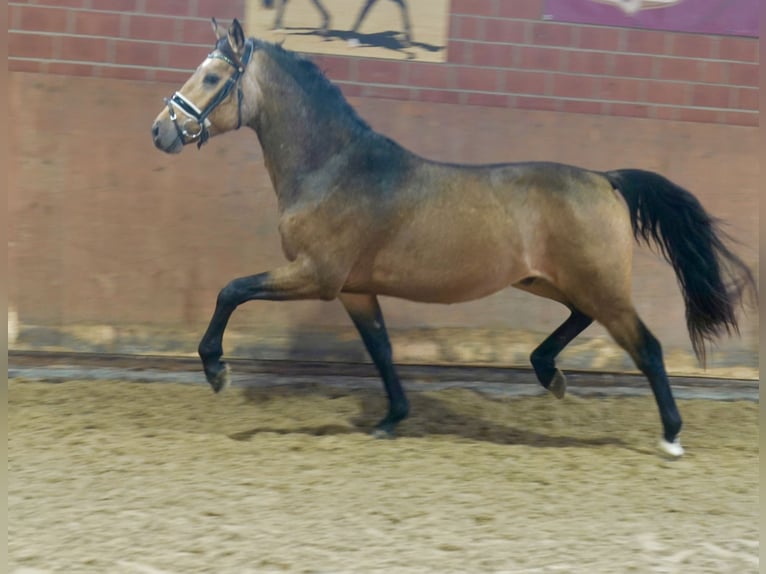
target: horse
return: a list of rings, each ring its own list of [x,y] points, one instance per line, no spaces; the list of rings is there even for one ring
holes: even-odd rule
[[[214,49],[179,90],[166,100],[151,129],[154,145],[164,153],[179,153],[189,143],[201,147],[209,138],[246,126],[255,131],[278,202],[279,232],[286,263],[270,271],[233,279],[220,290],[212,316],[198,348],[205,376],[216,393],[230,381],[229,366],[222,360],[224,331],[235,308],[249,300],[340,300],[355,326],[381,378],[388,398],[388,410],[372,432],[377,437],[393,437],[396,425],[409,415],[409,403],[392,360],[392,349],[377,296],[382,295],[419,302],[455,303],[479,299],[511,286],[565,305],[571,314],[529,356],[538,382],[559,399],[566,394],[566,377],[556,365],[557,354],[594,321],[602,324],[649,381],[663,425],[658,447],[671,458],[683,455],[679,434],[683,425],[665,370],[661,344],[639,317],[630,295],[633,242],[654,246],[674,268],[684,300],[689,337],[699,361],[704,364],[707,344],[720,336],[738,333],[737,308],[746,290],[755,293],[755,280],[749,267],[727,247],[729,237],[693,194],[658,173],[637,169],[598,171],[549,161],[478,165],[437,162],[419,156],[371,128],[313,62],[278,45],[246,36],[236,18],[227,29],[212,19],[216,40]]]
[[[407,4],[407,0],[391,0],[399,6],[403,23],[404,41],[404,46],[410,46],[412,42],[412,32],[408,8]],[[315,8],[320,14],[322,18],[322,22],[319,28],[320,35],[327,35],[330,26],[331,16],[329,12],[323,4],[321,0],[310,0]],[[378,0],[365,0],[365,1],[352,27],[351,32],[357,35],[362,23],[366,17],[369,11]],[[276,30],[283,28],[283,19],[286,6],[288,0],[277,0],[277,9],[274,22],[272,28]],[[350,41],[352,46],[358,45],[358,40],[354,41]]]

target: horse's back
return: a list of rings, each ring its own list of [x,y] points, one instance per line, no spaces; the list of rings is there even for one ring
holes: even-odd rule
[[[592,246],[614,241],[608,231],[625,227],[627,214],[606,179],[598,173],[563,164],[549,163],[526,163],[483,165],[461,165],[415,160],[409,162],[406,176],[399,181],[400,187],[374,193],[386,196],[385,207],[380,207],[386,236],[361,255],[360,264],[349,278],[349,288],[371,288],[380,293],[423,301],[453,302],[481,298],[532,276],[552,277],[566,261],[597,257]]]

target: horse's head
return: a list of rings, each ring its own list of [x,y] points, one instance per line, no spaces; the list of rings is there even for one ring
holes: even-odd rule
[[[248,122],[254,102],[244,102],[242,80],[253,53],[254,43],[252,39],[246,41],[239,21],[235,18],[228,29],[219,26],[213,17],[212,23],[217,39],[215,48],[199,66],[181,89],[165,100],[166,105],[157,117],[152,127],[153,142],[157,148],[168,153],[179,153],[185,144],[196,143],[199,148],[209,137],[235,129]]]

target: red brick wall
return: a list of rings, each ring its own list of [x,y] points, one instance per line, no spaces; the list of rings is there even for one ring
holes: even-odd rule
[[[745,125],[758,125],[758,39],[715,36],[542,22],[542,0],[452,0],[446,64],[365,59],[340,56],[318,56],[314,57],[348,95],[412,100]],[[30,0],[9,2],[9,70],[177,82],[184,80],[211,47],[210,16],[223,20],[244,15],[244,0]]]

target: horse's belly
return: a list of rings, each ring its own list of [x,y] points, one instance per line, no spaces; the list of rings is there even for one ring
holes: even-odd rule
[[[449,242],[408,244],[400,247],[395,244],[376,253],[370,264],[363,264],[349,276],[349,289],[358,290],[423,302],[453,303],[478,299],[496,292],[523,278],[526,267],[508,243],[466,241],[453,244]]]

